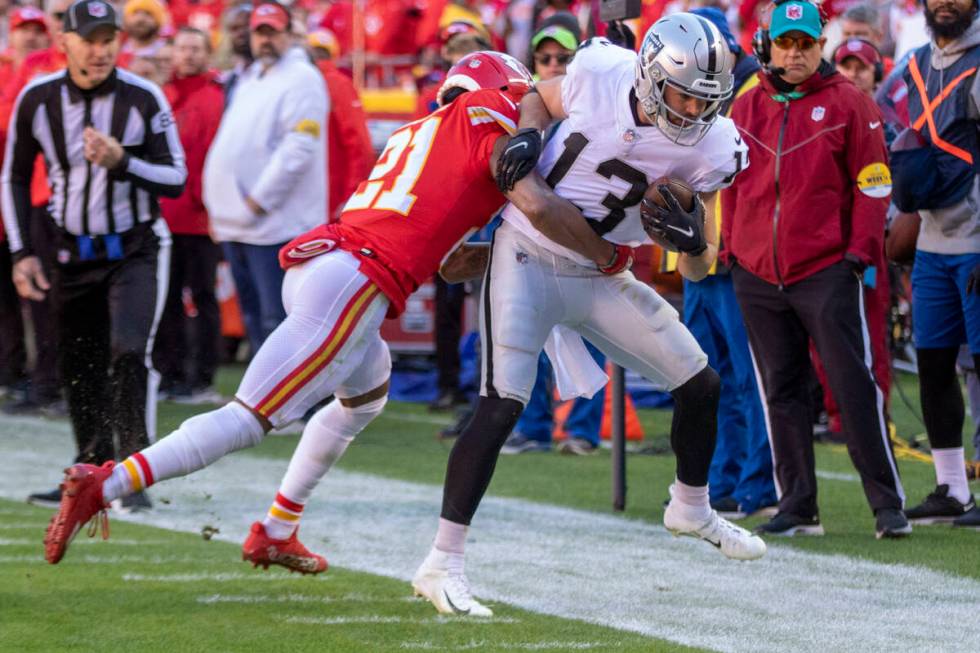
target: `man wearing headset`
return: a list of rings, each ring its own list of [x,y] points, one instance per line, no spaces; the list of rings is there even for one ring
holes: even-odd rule
[[[752,166],[722,193],[722,259],[732,267],[733,283],[745,321],[766,404],[779,498],[779,513],[758,530],[771,535],[823,534],[817,507],[813,444],[805,379],[810,365],[807,342],[811,337],[827,371],[829,384],[840,406],[850,454],[876,518],[876,537],[900,537],[912,531],[902,512],[904,494],[888,440],[883,393],[875,376],[861,279],[870,275],[881,253],[890,179],[880,114],[873,101],[821,58],[823,20],[816,5],[804,0],[789,0],[773,5],[769,25],[757,34],[755,49],[764,68],[758,85],[736,98],[731,115],[749,147]]]

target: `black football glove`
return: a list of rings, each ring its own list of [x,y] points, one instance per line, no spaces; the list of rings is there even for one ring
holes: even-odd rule
[[[500,191],[506,193],[513,189],[514,185],[534,169],[540,156],[542,148],[542,135],[539,130],[532,128],[522,128],[508,142],[498,161],[496,175],[496,182]]]
[[[613,44],[632,51],[636,50],[636,37],[628,25],[622,21],[611,21],[607,24],[606,37]]]
[[[967,294],[974,294],[972,293],[980,294],[980,265],[976,265],[968,276],[966,288]]]
[[[667,185],[660,185],[656,188],[669,207],[664,208],[645,199],[641,200],[641,220],[645,229],[675,246],[678,251],[693,256],[700,256],[707,248],[704,231],[705,208],[699,196],[695,195],[694,206],[690,212],[684,210]]]

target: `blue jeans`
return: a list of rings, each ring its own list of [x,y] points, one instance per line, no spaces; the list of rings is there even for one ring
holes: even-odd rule
[[[718,414],[717,442],[709,473],[710,496],[713,501],[732,496],[748,513],[776,503],[772,459],[761,400],[756,380],[744,325],[730,275],[712,275],[697,283],[684,281],[684,321],[709,358],[709,365],[719,373],[722,382]]]
[[[546,355],[541,353],[538,360],[537,374],[530,399],[514,429],[530,439],[545,443],[551,443],[554,425],[553,404],[553,384],[552,367]],[[599,433],[604,405],[605,387],[590,399],[578,398],[574,401],[564,426],[566,433],[573,438],[580,438],[588,441],[595,446],[599,445]],[[584,341],[588,350],[600,366],[605,366],[605,356],[588,341]]]
[[[229,262],[236,288],[243,319],[252,352],[256,352],[268,336],[286,317],[281,295],[284,272],[278,263],[278,253],[283,245],[252,245],[234,242],[223,242],[222,247],[225,259]]]

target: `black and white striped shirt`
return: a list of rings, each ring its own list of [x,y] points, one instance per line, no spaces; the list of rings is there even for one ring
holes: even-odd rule
[[[18,96],[10,123],[2,176],[2,212],[11,251],[17,259],[32,254],[28,225],[31,207],[30,188],[37,153],[44,155],[52,196],[48,207],[57,225],[73,235],[99,235],[126,232],[137,224],[159,218],[158,196],[177,197],[182,193],[187,174],[184,154],[168,102],[157,85],[118,68],[95,89],[83,90],[74,84],[65,70],[33,80]],[[123,160],[112,171],[86,160],[83,153],[83,129],[89,125],[119,141],[125,152]]]

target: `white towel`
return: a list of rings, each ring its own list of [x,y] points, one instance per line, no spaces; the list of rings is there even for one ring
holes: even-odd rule
[[[592,357],[578,333],[562,325],[555,325],[545,344],[545,351],[553,366],[559,396],[563,401],[580,397],[591,398],[608,383],[609,378]]]

